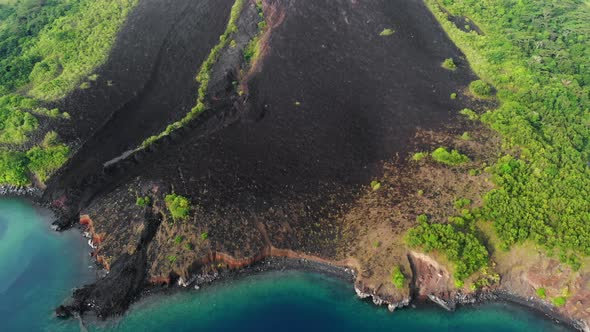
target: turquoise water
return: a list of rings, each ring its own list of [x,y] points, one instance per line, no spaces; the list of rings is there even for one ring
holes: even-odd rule
[[[105,323],[92,323],[87,326],[90,331],[331,331],[563,331],[564,327],[520,307],[503,304],[495,304],[463,308],[452,314],[436,308],[397,311],[392,314],[383,308],[378,308],[355,297],[351,285],[340,280],[313,273],[299,272],[273,272],[222,283],[196,291],[178,292],[174,294],[152,296],[134,305],[124,317]],[[76,331],[80,329],[77,322],[56,320],[52,315],[52,309],[68,296],[73,287],[91,279],[93,275],[86,245],[76,232],[57,234],[49,230],[48,214],[34,209],[30,204],[17,200],[0,200],[0,331]]]
[[[53,331],[65,328],[77,328],[77,323],[59,321],[53,317],[53,309],[69,296],[73,287],[92,280],[94,276],[94,269],[88,269],[92,264],[89,258],[89,247],[82,239],[79,232],[73,231],[61,233],[53,232],[50,228],[51,216],[48,211],[35,208],[26,201],[14,199],[0,199],[0,331]]]

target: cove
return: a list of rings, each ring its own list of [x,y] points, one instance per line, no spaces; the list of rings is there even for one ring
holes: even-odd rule
[[[129,312],[119,319],[87,324],[88,331],[193,331],[197,330],[236,331],[423,331],[569,331],[545,317],[518,306],[500,303],[461,308],[453,314],[434,307],[400,310],[392,314],[356,297],[351,285],[344,281],[316,273],[291,271],[277,271],[226,281],[197,290],[150,296],[133,305]],[[50,231],[51,213],[35,207],[26,201],[15,199],[0,199],[0,331],[80,331],[79,322],[58,320],[53,317],[53,309],[71,294],[72,289],[92,280],[96,271],[88,255],[89,251],[85,242],[77,231],[58,233]]]

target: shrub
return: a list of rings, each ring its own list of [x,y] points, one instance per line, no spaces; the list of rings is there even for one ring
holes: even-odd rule
[[[200,236],[202,240],[206,240],[208,237],[208,233],[206,232],[202,232]]]
[[[555,307],[561,307],[565,305],[566,301],[567,300],[565,296],[561,296],[554,298],[552,301]]]
[[[172,217],[175,221],[180,220],[186,219],[190,212],[190,203],[188,199],[182,196],[174,194],[170,194],[165,196],[165,203]]]
[[[151,201],[150,197],[146,196],[147,197],[137,197],[136,204],[137,206],[144,207],[148,206],[151,202]]]
[[[456,100],[457,98],[457,93],[451,93],[450,98],[452,100]]]
[[[538,288],[536,291],[537,296],[542,299],[546,299],[546,292],[545,288]]]
[[[449,70],[455,70],[457,67],[452,58],[448,58],[444,60],[442,64],[442,67]]]
[[[470,161],[470,158],[460,153],[456,150],[448,151],[445,147],[441,147],[432,152],[432,158],[436,161],[445,165],[454,166],[462,164]]]
[[[472,202],[470,199],[462,198],[458,199],[454,202],[454,207],[458,210],[460,210],[464,208],[465,207],[469,206]]]
[[[397,267],[394,267],[391,273],[391,281],[394,285],[396,288],[400,289],[404,287],[406,282],[406,278],[404,274],[402,272],[399,266],[395,266]]]
[[[419,223],[424,223],[428,222],[428,216],[426,214],[422,214],[417,216],[416,221]]]
[[[378,35],[383,36],[390,36],[394,34],[395,32],[395,30],[388,28],[386,28]]]
[[[184,239],[183,236],[178,235],[178,237],[177,235],[174,239],[174,243],[177,245],[181,244]]]
[[[476,96],[481,97],[488,97],[491,95],[492,91],[492,87],[487,83],[481,80],[478,80],[471,82],[469,86],[470,91]]]
[[[467,116],[469,120],[473,120],[474,121],[479,119],[479,115],[474,111],[468,108],[465,108],[458,112],[462,115]]]
[[[427,152],[417,152],[412,155],[412,160],[416,161],[417,162],[427,157],[430,154]]]
[[[377,191],[378,190],[381,188],[381,183],[378,181],[375,180],[371,182],[370,185],[373,191]]]

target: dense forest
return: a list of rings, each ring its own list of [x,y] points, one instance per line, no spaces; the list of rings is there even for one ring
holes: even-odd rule
[[[44,103],[65,97],[71,91],[82,86],[84,81],[93,79],[92,71],[106,60],[119,28],[138,0],[0,0],[0,184],[25,185],[30,184],[30,175],[34,174],[42,182],[66,161],[70,149],[58,140],[55,133],[37,133],[38,140],[31,143],[31,138],[39,128],[40,116],[52,121],[69,119],[69,115],[54,109],[49,110],[43,107]]]
[[[479,118],[502,135],[504,155],[492,166],[486,169],[491,175],[496,188],[485,195],[485,203],[480,215],[481,219],[492,222],[502,242],[500,246],[507,250],[511,245],[530,240],[542,246],[576,269],[580,268],[580,257],[590,255],[590,120],[590,4],[583,0],[445,0],[440,3],[435,0],[426,0],[428,5],[449,35],[466,55],[473,69],[486,82],[495,88],[500,105],[497,110],[487,112]],[[457,236],[444,227],[422,224],[410,233],[413,245],[447,249]],[[461,16],[478,25],[481,31],[472,30],[470,25],[458,26],[456,18]],[[475,251],[470,260],[477,261],[481,254]],[[453,262],[456,254],[447,254]]]

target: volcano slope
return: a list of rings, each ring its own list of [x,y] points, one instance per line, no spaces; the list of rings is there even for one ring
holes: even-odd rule
[[[95,283],[76,292],[73,303],[60,309],[60,314],[93,310],[103,317],[121,312],[145,285],[171,282],[190,283],[196,276],[215,275],[220,271],[244,267],[268,256],[306,257],[348,265],[362,272],[365,284],[390,297],[390,303],[408,301],[408,288],[396,289],[388,282],[390,268],[399,264],[410,274],[407,251],[399,235],[413,225],[416,213],[408,206],[396,220],[381,215],[412,198],[412,166],[405,161],[410,151],[437,143],[461,144],[476,157],[483,150],[477,141],[460,143],[455,137],[473,124],[458,119],[457,110],[469,105],[486,107],[462,93],[460,98],[450,98],[451,94],[464,91],[468,83],[476,79],[458,49],[449,40],[427,8],[420,1],[351,1],[309,2],[283,0],[262,2],[266,27],[259,44],[260,56],[250,67],[227,46],[210,76],[214,78],[207,95],[210,108],[189,124],[145,148],[115,159],[181,116],[193,104],[196,87],[191,78],[222,29],[218,22],[227,22],[230,2],[187,2],[186,8],[161,10],[159,2],[143,1],[122,33],[105,71],[118,72],[119,57],[138,74],[130,88],[111,99],[112,113],[103,110],[101,120],[79,117],[86,127],[76,135],[88,138],[73,158],[49,185],[44,198],[64,213],[58,227],[66,227],[81,214],[91,234],[97,258],[112,273]],[[251,26],[257,24],[256,3],[247,1],[234,39],[254,37]],[[185,197],[190,201],[190,213],[173,219],[164,198],[171,193]],[[65,105],[93,104],[110,99],[109,93],[93,95],[88,92],[73,96]],[[367,254],[365,246],[373,247],[371,230],[385,229],[388,245]],[[157,11],[161,17],[156,36],[143,37],[144,22]],[[435,187],[455,176],[454,170],[442,174],[424,172],[424,181]],[[131,52],[139,60],[129,60],[125,50],[134,36],[155,40]],[[463,187],[448,190],[462,190],[476,197],[484,189],[479,180],[468,180]],[[368,199],[378,203],[375,216],[357,210]],[[374,195],[368,183],[381,178],[386,188]],[[455,196],[446,191],[433,209],[451,203]],[[446,70],[440,65],[447,58],[455,59],[457,70]],[[137,197],[148,197],[147,207],[136,205]],[[90,135],[85,133],[102,120],[104,125]],[[385,28],[396,31],[390,35],[380,34]]]
[[[493,160],[500,148],[499,139],[486,128],[458,114],[466,106],[482,112],[495,106],[494,98],[475,99],[466,87],[476,79],[462,54],[452,43],[422,1],[314,1],[268,0],[246,1],[227,45],[222,47],[208,75],[211,82],[205,88],[207,109],[192,121],[149,144],[137,148],[147,137],[158,134],[172,122],[180,120],[195,104],[198,88],[193,79],[209,50],[226,41],[222,35],[231,7],[242,2],[187,1],[184,9],[160,8],[159,2],[143,1],[131,18],[105,68],[134,82],[127,88],[116,92],[76,93],[65,105],[91,104],[111,100],[100,114],[79,115],[82,129],[75,133],[84,143],[73,158],[50,182],[43,198],[63,214],[57,228],[68,227],[79,220],[88,230],[97,260],[111,273],[75,292],[73,301],[57,310],[61,316],[92,311],[103,317],[120,313],[148,286],[177,283],[184,286],[205,283],[228,271],[244,268],[271,256],[306,259],[353,268],[357,273],[356,290],[361,297],[372,296],[375,303],[389,303],[391,309],[407,304],[412,296],[429,297],[452,308],[460,287],[469,294],[469,289],[453,282],[453,268],[441,255],[428,256],[409,250],[403,235],[426,213],[439,223],[456,215],[454,204],[461,197],[473,207],[482,206],[481,196],[492,187],[482,169]],[[430,159],[410,158],[411,151],[431,151],[440,146],[451,147],[470,157],[451,168]],[[161,16],[154,37],[144,37],[140,28],[156,12]],[[140,60],[129,60],[125,48],[134,37],[155,39],[131,52]],[[483,272],[466,282],[470,286],[497,281],[494,273]],[[121,59],[137,76],[133,79],[115,69]],[[392,282],[392,270],[401,273],[401,286]],[[457,67],[450,70],[441,65],[449,57]],[[253,58],[249,56],[251,39],[255,41]]]

